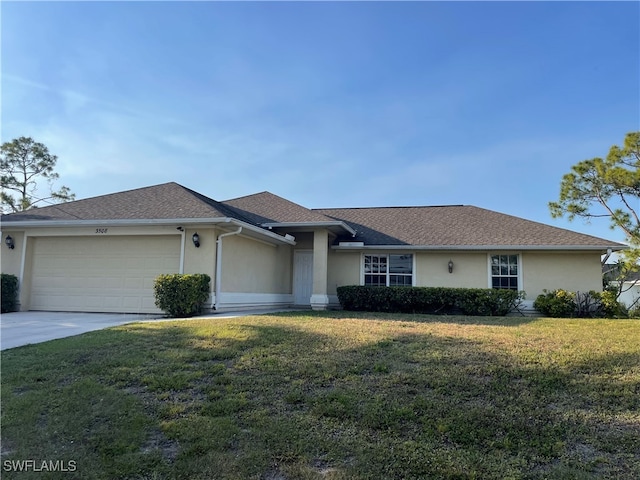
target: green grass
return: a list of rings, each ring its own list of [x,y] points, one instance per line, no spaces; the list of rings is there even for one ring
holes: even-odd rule
[[[2,478],[163,479],[604,479],[640,479],[640,321],[628,320],[584,320],[448,317],[337,312],[297,313],[279,315],[134,324],[2,352]],[[6,468],[8,462],[27,459],[76,462],[73,473],[14,472]]]

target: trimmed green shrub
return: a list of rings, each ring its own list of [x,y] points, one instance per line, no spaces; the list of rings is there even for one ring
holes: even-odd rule
[[[505,316],[518,305],[524,295],[514,290],[500,289],[459,289],[458,296],[456,304],[464,315],[497,316]]]
[[[344,310],[399,313],[446,314],[455,314],[493,316],[503,316],[507,314],[517,306],[522,298],[522,293],[512,290],[479,289],[433,287],[380,287],[358,286],[342,286],[337,289],[338,298]]]
[[[599,293],[602,306],[603,315],[607,318],[630,318],[630,313],[625,305],[617,300],[617,291],[614,289],[606,288],[603,292]]]
[[[7,274],[0,274],[0,284],[1,292],[0,309],[1,313],[5,313],[12,312],[17,310],[19,289],[19,280],[15,275]]]
[[[603,317],[610,318],[618,318],[627,316],[628,313],[625,307],[617,301],[615,292],[608,290],[601,292],[592,291],[586,292],[573,292],[560,289],[549,292],[544,289],[544,293],[538,296],[534,303],[534,308],[546,316],[560,318],[568,318],[572,317],[585,318]]]
[[[154,283],[155,305],[171,317],[190,317],[198,314],[202,312],[203,305],[209,297],[210,291],[210,276],[206,274],[165,274],[157,277]]]
[[[539,295],[534,302],[534,308],[546,316],[557,318],[566,318],[574,316],[576,310],[575,293],[560,289],[552,291],[543,290],[543,294]]]

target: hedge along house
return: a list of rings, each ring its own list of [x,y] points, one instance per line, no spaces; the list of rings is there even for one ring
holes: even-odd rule
[[[153,291],[154,278],[163,273],[206,273],[212,277],[210,307],[218,311],[258,307],[305,306],[320,310],[338,306],[336,287],[343,285],[384,285],[507,288],[527,291],[526,300],[530,305],[543,289],[602,290],[601,255],[625,248],[622,244],[471,206],[352,208],[311,210],[267,192],[219,202],[172,182],[160,185],[60,204],[2,216],[2,272],[19,276],[21,310],[157,313]]]

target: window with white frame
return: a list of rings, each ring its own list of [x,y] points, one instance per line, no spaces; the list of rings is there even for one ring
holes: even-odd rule
[[[364,255],[364,285],[369,286],[413,286],[413,254],[378,254],[376,255]]]
[[[490,260],[491,276],[491,286],[495,289],[507,289],[518,290],[519,288],[518,282],[519,276],[519,255],[509,255],[501,254],[499,255],[492,255]]]

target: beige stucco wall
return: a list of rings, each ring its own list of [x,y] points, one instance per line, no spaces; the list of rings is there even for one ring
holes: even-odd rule
[[[533,300],[545,289],[550,290],[561,288],[573,291],[602,290],[600,252],[573,253],[569,252],[520,252],[520,289],[526,291],[526,299]],[[416,253],[416,265],[417,285],[474,288],[490,288],[489,263],[489,252],[456,253]],[[449,275],[447,265],[450,258],[454,263],[453,273]],[[494,254],[500,254],[506,252],[490,252]]]
[[[521,281],[521,289],[525,290],[527,300],[534,300],[544,289],[551,290],[559,288],[575,291],[602,290],[600,252],[526,252],[515,252],[520,255]],[[413,252],[415,269],[415,286],[473,288],[490,288],[489,261],[489,252],[418,252]],[[332,250],[329,255],[328,294],[335,294],[336,287],[342,285],[356,285],[361,283],[362,252]],[[454,264],[453,273],[448,273],[448,263],[450,259]],[[398,251],[382,251],[372,252],[372,254],[392,254]],[[490,252],[497,255],[506,252]]]
[[[24,246],[24,232],[14,231],[7,231],[3,230],[0,247],[0,260],[1,272],[7,274],[11,274],[16,276],[20,276],[22,253]],[[11,236],[14,241],[15,249],[9,249],[4,242],[7,236]]]
[[[452,253],[412,252],[414,256],[414,273],[416,286],[440,286],[451,287],[484,288],[488,287],[487,253]],[[361,274],[363,253],[356,251],[341,251],[331,250],[329,254],[328,293],[335,294],[337,286],[348,285],[357,285],[361,283]],[[397,254],[398,251],[371,251],[371,254]],[[453,273],[448,273],[448,263],[451,259],[454,263]]]
[[[522,257],[522,271],[524,288],[527,294],[527,299],[535,299],[544,289],[552,290],[561,288],[572,291],[602,291],[601,258],[599,252],[575,253],[533,252],[523,252]]]
[[[297,246],[280,245],[275,246],[239,235],[223,238],[222,292],[292,294],[293,249],[313,249],[313,232],[291,232],[296,238]],[[545,289],[549,290],[560,288],[576,291],[601,290],[600,252],[521,252],[521,288],[527,292],[527,299],[533,300]],[[3,230],[0,248],[0,263],[2,272],[20,276],[24,257],[24,275],[21,291],[22,308],[28,308],[33,247],[41,236],[168,235],[179,235],[174,226],[150,226],[146,227],[108,227],[108,234],[98,233],[94,227],[28,229],[29,238],[25,240],[25,232],[16,230]],[[488,252],[436,252],[414,251],[415,281],[416,286],[434,286],[487,288],[489,284]],[[197,227],[201,245],[196,249],[190,238],[197,229],[187,228],[185,232],[184,273],[208,273],[212,279],[212,292],[215,284],[216,238],[222,232],[213,227]],[[361,284],[362,251],[339,251],[328,249],[327,295],[335,295],[337,286]],[[7,234],[13,236],[15,247],[12,251],[4,243]],[[447,266],[450,259],[454,262],[453,273],[449,274]],[[374,251],[370,253],[398,253],[398,251]]]
[[[354,285],[360,284],[361,252],[338,252],[334,250],[329,250],[328,263],[327,293],[330,295],[335,295],[337,291],[337,286]]]
[[[20,300],[20,310],[28,310],[30,307],[30,296],[32,288],[33,257],[33,253],[35,249],[35,245],[38,239],[34,237],[26,238],[26,246],[25,248],[23,276],[20,280],[20,292],[19,296]]]
[[[487,254],[483,252],[455,252],[451,253],[443,252],[416,252],[415,257],[415,264],[416,286],[440,287],[475,288],[488,288],[488,265]],[[454,265],[452,273],[448,272],[448,264],[451,259]]]
[[[223,238],[221,291],[239,293],[291,293],[292,289],[291,281],[292,267],[292,248],[287,245],[274,246],[238,235]]]
[[[211,288],[213,293],[215,282],[215,263],[217,231],[213,228],[187,228],[185,231],[184,274],[201,273],[208,274],[211,278]],[[192,236],[197,232],[200,239],[200,247],[196,248],[193,243]]]
[[[20,279],[22,265],[23,251],[25,248],[25,233],[21,231],[2,230],[2,234],[0,248],[0,269],[1,273],[14,275]],[[19,308],[23,310],[28,309],[29,299],[30,283],[21,281],[19,285]],[[4,242],[8,234],[14,239],[14,249],[9,249]],[[31,264],[30,257],[26,256],[26,262],[25,269],[31,269]],[[27,248],[27,253],[33,249]]]

